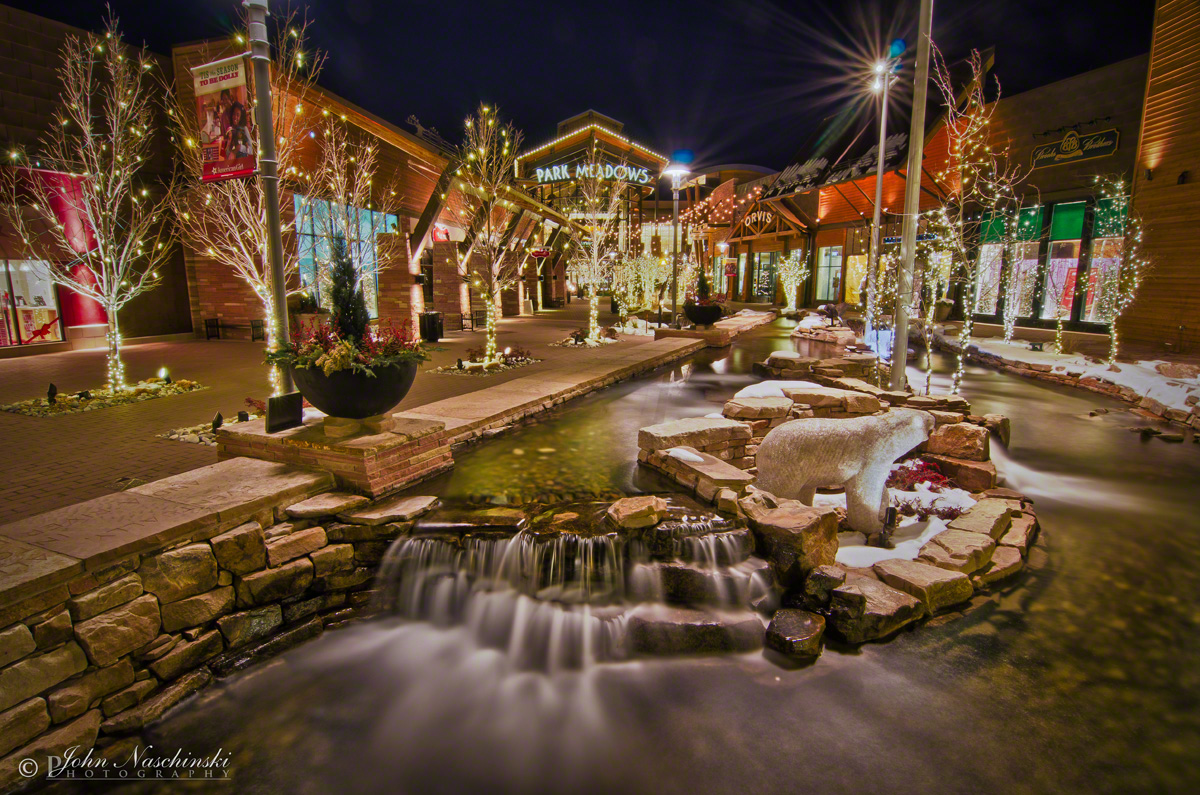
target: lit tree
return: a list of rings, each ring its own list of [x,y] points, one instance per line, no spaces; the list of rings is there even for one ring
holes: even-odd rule
[[[577,166],[575,182],[578,193],[575,205],[579,223],[569,225],[566,229],[572,240],[572,256],[568,266],[576,283],[587,287],[589,299],[588,341],[594,343],[599,340],[600,332],[598,320],[599,306],[598,289],[601,283],[612,275],[617,249],[621,198],[627,184],[623,179],[607,179],[605,164],[599,161],[593,148],[591,160]]]
[[[261,303],[269,350],[275,350],[282,341],[274,322],[272,278],[266,254],[269,237],[261,175],[203,183],[203,134],[193,101],[175,91],[168,91],[168,113],[178,154],[180,187],[172,206],[179,235],[192,248],[225,267],[252,289]],[[320,116],[309,102],[325,56],[307,48],[308,20],[293,14],[279,18],[272,36],[271,89],[273,125],[277,139],[276,154],[281,187],[303,196],[311,189],[313,175],[304,172],[299,154],[319,130]],[[290,293],[305,289],[297,277],[299,257],[298,247],[284,245],[283,268]],[[284,214],[281,231],[286,237],[295,230],[295,219]],[[270,377],[274,395],[280,392],[279,368],[271,366]],[[219,57],[215,52],[207,60]]]
[[[935,45],[932,49],[934,71],[933,80],[943,98],[949,142],[949,157],[938,177],[952,189],[942,207],[929,217],[931,227],[935,227],[940,247],[958,267],[959,278],[969,287],[964,303],[964,320],[959,331],[957,361],[950,392],[957,394],[961,385],[967,349],[970,342],[979,286],[979,260],[975,248],[986,221],[1013,216],[1020,202],[1014,190],[1025,175],[1009,159],[1007,146],[993,147],[989,139],[989,130],[996,103],[989,104],[984,96],[986,73],[979,51],[972,51],[968,64],[970,74],[965,89],[952,79],[948,66]]]
[[[1097,197],[1109,206],[1104,218],[1098,218],[1093,235],[1095,246],[1102,243],[1109,250],[1093,252],[1091,266],[1096,281],[1094,302],[1099,304],[1093,311],[1094,319],[1108,322],[1110,335],[1109,364],[1115,364],[1119,350],[1118,322],[1121,315],[1134,301],[1141,284],[1151,264],[1142,247],[1144,227],[1141,217],[1130,204],[1127,185],[1123,179],[1112,177],[1097,177]]]
[[[797,307],[797,294],[799,286],[809,277],[811,271],[809,261],[802,250],[795,250],[778,263],[778,273],[782,283],[786,298],[785,311],[795,311]]]
[[[504,233],[517,207],[509,196],[516,196],[514,163],[523,135],[510,123],[500,123],[497,109],[481,104],[476,113],[466,118],[464,139],[457,155],[456,183],[462,203],[462,217],[470,220],[466,241],[468,251],[482,263],[482,267],[472,269],[467,275],[487,296],[487,324],[484,362],[497,362],[496,324],[501,292],[515,286],[520,277],[522,257],[509,257]]]
[[[69,35],[64,43],[59,74],[62,84],[54,126],[40,141],[35,155],[16,150],[9,153],[13,163],[30,167],[5,170],[5,215],[30,256],[42,262],[47,276],[55,284],[96,301],[107,313],[107,387],[114,392],[126,388],[121,350],[120,310],[130,301],[160,285],[159,269],[169,258],[166,222],[174,185],[152,184],[143,172],[153,152],[153,129],[156,96],[152,56],[122,43],[117,20],[110,17],[103,34]],[[64,224],[55,208],[81,219],[83,230]]]

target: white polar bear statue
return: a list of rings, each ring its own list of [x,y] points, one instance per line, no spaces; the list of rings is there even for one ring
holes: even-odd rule
[[[757,450],[758,487],[781,498],[796,499],[811,506],[817,487],[845,486],[848,522],[853,529],[866,533],[879,532],[884,526],[886,482],[892,465],[899,457],[926,441],[935,425],[934,417],[927,412],[914,409],[896,408],[881,414],[848,419],[809,418],[786,422],[768,433]]]

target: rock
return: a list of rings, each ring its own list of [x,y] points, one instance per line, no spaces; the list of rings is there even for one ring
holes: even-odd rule
[[[353,562],[362,565],[375,565],[382,561],[391,545],[390,541],[363,541],[353,544]],[[314,560],[314,571],[316,565]]]
[[[949,529],[980,533],[998,540],[1010,529],[1013,512],[1019,510],[1019,504],[1014,501],[992,498],[986,498],[980,500],[972,507],[949,523]]]
[[[239,597],[244,603],[255,604],[278,601],[302,593],[311,584],[313,577],[313,562],[309,559],[303,557],[277,567],[250,574],[239,579],[237,584]]]
[[[781,497],[811,503],[817,487],[844,486],[846,490],[848,523],[855,530],[868,533],[882,531],[886,481],[894,461],[926,440],[934,426],[934,419],[926,412],[897,407],[883,414],[843,420],[817,419],[786,423],[770,431],[760,445],[757,455],[758,487]]]
[[[991,432],[996,434],[1002,444],[1006,447],[1010,445],[1011,431],[1011,424],[1009,419],[1006,415],[992,413],[983,415],[984,427]]]
[[[823,616],[800,609],[783,608],[776,612],[765,634],[765,646],[792,658],[808,659],[820,655],[821,640],[825,627],[825,620]]]
[[[963,416],[955,412],[944,411],[940,410],[929,410],[929,413],[934,417],[936,426],[939,427],[949,424],[954,424],[962,422]]]
[[[634,614],[628,618],[627,629],[629,642],[633,651],[646,654],[696,654],[720,652],[740,652],[751,651],[762,647],[764,631],[761,621],[753,614],[734,621],[725,620],[712,613],[686,608],[659,607]]]
[[[1017,548],[1008,546],[998,546],[994,553],[989,564],[975,572],[970,578],[976,587],[985,587],[991,584],[1009,577],[1020,571],[1023,566],[1023,560],[1021,552]]]
[[[140,648],[156,638],[160,627],[160,611],[157,599],[151,595],[144,595],[133,601],[75,625],[75,633],[80,645],[94,664],[102,667],[110,665],[126,654]]]
[[[1182,432],[1167,431],[1159,434],[1157,438],[1161,441],[1173,443],[1182,443],[1184,440],[1184,436]]]
[[[666,511],[668,506],[665,500],[656,496],[637,496],[620,499],[610,505],[606,512],[606,518],[616,527],[626,529],[633,529],[651,526],[658,523]]]
[[[1154,367],[1160,373],[1168,378],[1179,379],[1197,379],[1200,375],[1200,365],[1191,364],[1176,362],[1161,362]]]
[[[853,393],[847,390],[830,387],[814,387],[786,387],[782,389],[784,396],[798,405],[805,405],[811,408],[831,408],[838,409],[845,408],[847,396]]]
[[[1006,488],[998,487],[984,491],[981,496],[987,498],[994,498],[1012,500],[1018,501],[1024,504],[1031,504],[1035,501],[1019,492]]]
[[[875,579],[851,574],[843,584],[833,589],[830,596],[830,621],[834,630],[847,642],[857,644],[884,638],[924,616],[925,610],[920,600]]]
[[[237,648],[267,635],[282,624],[282,609],[277,603],[263,607],[232,614],[218,620],[217,625],[226,642],[229,649]]]
[[[28,778],[22,773],[22,763],[36,765],[36,770],[45,773],[50,757],[63,757],[68,749],[74,748],[78,756],[84,756],[95,744],[101,719],[100,710],[93,710],[79,718],[37,738],[27,745],[0,760],[0,791],[11,791],[20,783],[28,782]]]
[[[165,552],[143,561],[138,571],[146,591],[157,596],[160,603],[164,604],[210,590],[217,584],[217,564],[210,546],[206,543],[198,543]]]
[[[134,680],[133,666],[128,658],[124,658],[112,666],[99,669],[69,682],[51,693],[47,701],[50,715],[54,723],[60,723],[83,714],[93,702],[117,690],[131,685]]]
[[[937,454],[921,454],[922,460],[936,465],[941,472],[956,483],[959,487],[972,492],[979,492],[996,487],[997,469],[990,461],[982,462],[971,461]]]
[[[412,522],[375,525],[360,525],[336,523],[325,526],[327,541],[332,542],[349,542],[373,540],[391,540],[411,530],[413,526]],[[524,520],[525,515],[521,514],[520,521]]]
[[[171,634],[161,634],[148,644],[136,650],[133,654],[134,659],[140,663],[144,664],[157,659],[164,655],[174,648],[180,640],[180,636]]]
[[[793,500],[781,500],[776,508],[765,508],[755,500],[743,500],[742,504],[755,538],[756,548],[762,556],[770,562],[778,580],[784,588],[801,587],[809,573],[820,566],[834,564],[837,551],[837,513],[832,507],[810,507]]]
[[[59,645],[73,638],[73,625],[69,613],[65,610],[61,610],[52,617],[34,626],[33,633],[38,649],[44,649]]]
[[[728,419],[705,418],[701,417],[676,420],[639,429],[638,444],[640,449],[649,451],[662,450],[678,447],[703,448],[723,442],[736,440],[749,441],[751,434],[749,426],[744,423]]]
[[[355,545],[342,543],[344,544],[333,544],[312,552],[310,556],[314,566],[314,575],[318,577],[331,573],[348,569],[353,567],[355,559]],[[375,542],[359,542],[363,543],[377,543]],[[389,542],[376,542],[385,544]]]
[[[250,521],[210,540],[217,561],[222,568],[239,575],[264,568],[266,564],[265,538],[262,527],[257,521]]]
[[[208,684],[212,678],[208,671],[202,669],[185,675],[159,693],[140,704],[117,714],[104,721],[100,728],[107,734],[126,734],[138,731],[159,718],[169,709]]]
[[[829,603],[831,591],[846,581],[847,573],[836,565],[821,565],[814,569],[805,580],[803,590],[805,595],[812,605],[823,607]]]
[[[920,600],[930,615],[946,607],[969,600],[973,594],[971,580],[961,572],[947,570],[916,561],[894,559],[878,562],[873,568],[881,581]]]
[[[136,682],[106,698],[100,703],[104,716],[109,717],[140,703],[160,685],[157,679],[151,677]]]
[[[325,629],[322,620],[319,616],[314,616],[298,624],[289,626],[274,634],[259,641],[236,649],[230,650],[210,662],[209,666],[216,675],[223,677],[270,657],[274,656],[318,635]]]
[[[268,566],[273,568],[323,547],[327,544],[327,538],[324,529],[320,527],[312,527],[273,539],[267,544],[267,558]]]
[[[162,629],[167,632],[175,632],[182,629],[204,625],[232,610],[235,602],[235,593],[233,587],[220,587],[211,591],[162,606],[161,610],[162,620]]]
[[[339,514],[338,518],[342,521],[353,524],[374,525],[411,521],[437,507],[439,503],[438,498],[431,496],[404,496],[387,500]]]
[[[879,399],[873,396],[856,392],[849,392],[845,397],[846,411],[855,414],[871,414],[882,410],[882,405]]]
[[[748,398],[733,398],[725,403],[722,412],[724,416],[731,419],[748,420],[786,418],[792,407],[793,401],[785,397],[750,397]]]
[[[314,590],[319,591],[340,590],[355,587],[370,581],[373,573],[371,569],[366,567],[359,567],[352,570],[327,574],[319,579],[314,581],[313,586]]]
[[[221,633],[214,628],[193,641],[180,643],[167,654],[150,664],[150,668],[155,675],[164,681],[174,680],[184,673],[196,669],[203,663],[221,653],[224,647]]]
[[[720,489],[716,495],[715,504],[718,511],[736,514],[738,511],[738,497],[737,492],[732,489],[726,487]]]
[[[369,503],[369,498],[355,494],[339,492],[329,492],[320,494],[287,507],[286,511],[290,517],[302,519],[309,518],[318,518],[351,511]]]
[[[51,724],[45,699],[35,698],[24,702],[10,709],[0,713],[0,757],[45,731]]]
[[[920,559],[940,568],[969,574],[988,564],[996,547],[996,542],[984,534],[948,529],[935,536],[921,548],[919,555]]]
[[[0,668],[29,654],[36,650],[37,646],[33,635],[27,626],[23,624],[16,624],[0,632]]]
[[[986,461],[990,458],[989,434],[986,428],[961,422],[937,427],[930,436],[925,447],[928,452],[939,455],[945,455],[972,461]]]
[[[0,671],[0,710],[5,710],[43,692],[47,689],[84,670],[87,666],[87,660],[79,645],[72,642],[49,652],[36,656],[27,657]]]
[[[138,574],[131,574],[121,579],[101,586],[96,589],[70,599],[67,603],[71,618],[76,622],[88,619],[108,610],[131,601],[142,595],[144,586]]]
[[[1024,512],[1013,516],[1009,530],[997,541],[999,546],[1016,548],[1023,556],[1028,554],[1028,548],[1032,543],[1038,529],[1037,517],[1030,513]]]

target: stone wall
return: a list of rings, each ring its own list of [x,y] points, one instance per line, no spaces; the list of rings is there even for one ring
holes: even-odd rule
[[[137,742],[138,731],[214,680],[315,636],[367,608],[374,570],[393,538],[409,529],[414,518],[437,504],[432,497],[405,498],[372,505],[362,496],[328,492],[334,481],[328,474],[247,459],[237,459],[0,527],[0,790],[9,791],[26,782],[16,766],[31,757],[46,771],[46,758],[72,746],[125,760]]]

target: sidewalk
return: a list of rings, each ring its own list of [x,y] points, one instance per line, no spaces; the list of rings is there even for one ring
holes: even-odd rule
[[[131,346],[124,351],[127,371],[133,380],[150,376],[165,366],[173,377],[197,380],[210,389],[173,397],[52,418],[39,418],[0,412],[0,450],[4,459],[3,483],[0,487],[0,524],[118,491],[131,480],[148,482],[216,462],[216,448],[156,438],[168,429],[207,422],[219,411],[228,419],[244,408],[245,397],[265,398],[268,391],[261,343],[230,341],[194,341]],[[624,337],[619,345],[582,350],[548,346],[586,324],[587,304],[575,301],[565,309],[544,311],[535,317],[505,319],[499,323],[499,346],[519,345],[530,350],[539,363],[484,378],[420,372],[409,394],[396,410],[408,410],[512,380],[600,362],[614,355],[625,356],[653,339],[649,337]],[[95,387],[103,381],[104,351],[88,350],[0,360],[0,404],[43,395],[52,381],[62,393]],[[483,346],[484,332],[452,332],[422,370],[454,362],[469,348]],[[601,312],[601,323],[611,322],[606,301]]]

